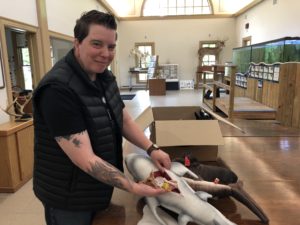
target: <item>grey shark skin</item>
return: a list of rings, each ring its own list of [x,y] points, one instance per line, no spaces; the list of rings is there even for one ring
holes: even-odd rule
[[[179,163],[173,162],[172,163],[171,169],[165,171],[171,179],[177,181],[178,187],[181,193],[170,192],[154,197],[146,197],[147,204],[158,222],[162,225],[169,225],[160,218],[157,212],[157,207],[162,206],[170,210],[179,214],[178,221],[178,225],[185,225],[189,222],[193,222],[202,225],[237,225],[229,220],[215,208],[207,202],[207,198],[212,196],[205,192],[196,192],[187,184],[185,180],[180,177],[184,174],[187,173],[196,178],[198,176]],[[158,170],[149,157],[145,155],[132,153],[126,156],[125,161],[128,170],[137,181],[142,181],[149,177],[150,173]]]

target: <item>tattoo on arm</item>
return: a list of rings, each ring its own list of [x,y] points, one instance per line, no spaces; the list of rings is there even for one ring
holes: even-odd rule
[[[96,161],[93,164],[91,161],[91,171],[88,171],[89,174],[95,178],[103,182],[113,186],[121,189],[125,190],[129,189],[124,185],[126,182],[130,183],[130,181],[125,175],[110,164],[108,162],[102,161],[104,162]]]
[[[63,139],[69,141],[74,144],[74,145],[76,148],[80,148],[82,143],[80,140],[79,138],[78,140],[78,135],[80,135],[85,134],[83,133],[87,131],[82,131],[82,132],[75,134],[68,135],[55,137],[55,140],[58,142],[62,141]]]

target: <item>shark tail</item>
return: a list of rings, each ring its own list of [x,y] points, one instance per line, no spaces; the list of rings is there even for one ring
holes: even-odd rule
[[[244,189],[239,186],[237,187],[232,187],[232,194],[230,195],[243,204],[249,209],[260,219],[262,223],[268,224],[269,223],[269,219],[265,213]]]

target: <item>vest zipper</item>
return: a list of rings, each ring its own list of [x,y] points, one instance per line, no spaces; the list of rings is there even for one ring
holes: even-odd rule
[[[102,102],[105,104],[106,110],[107,113],[110,121],[111,123],[113,121],[110,111],[108,105],[104,96],[102,96]]]

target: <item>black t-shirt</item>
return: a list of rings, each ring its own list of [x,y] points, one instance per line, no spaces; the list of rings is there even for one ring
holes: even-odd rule
[[[52,85],[45,88],[42,92],[39,99],[39,109],[42,115],[45,120],[46,124],[49,129],[52,136],[55,137],[74,134],[79,133],[86,130],[86,124],[83,118],[83,110],[80,106],[79,100],[72,91],[66,88],[62,88],[55,85]]]

